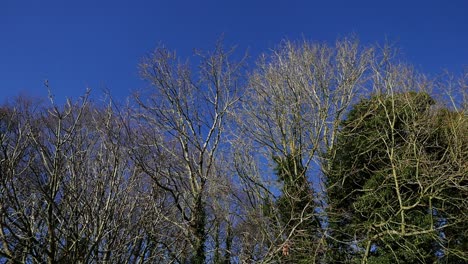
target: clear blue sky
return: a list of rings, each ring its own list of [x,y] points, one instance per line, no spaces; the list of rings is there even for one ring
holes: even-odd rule
[[[468,0],[382,1],[286,0],[282,1],[246,0],[227,1],[185,0],[122,1],[114,0],[82,0],[78,1],[54,0],[1,0],[0,8],[0,102],[20,93],[43,97],[47,95],[43,82],[47,78],[58,100],[68,97],[76,98],[88,87],[92,88],[95,96],[101,94],[101,89],[107,88],[117,97],[122,98],[145,84],[139,79],[137,65],[139,60],[160,42],[184,56],[190,55],[193,48],[209,49],[223,32],[227,45],[237,44],[241,50],[248,48],[252,57],[275,46],[284,38],[295,40],[305,38],[311,40],[332,42],[338,37],[355,33],[363,43],[383,42],[385,38],[397,42],[407,60],[423,71],[434,75],[444,68],[459,74],[468,64]]]

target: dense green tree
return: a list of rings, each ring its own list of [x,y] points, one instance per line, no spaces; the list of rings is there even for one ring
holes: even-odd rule
[[[330,161],[331,170],[327,172],[329,226],[331,230],[330,249],[330,259],[335,262],[391,263],[397,261],[404,263],[431,263],[440,259],[442,255],[453,251],[450,245],[444,245],[450,240],[460,248],[466,241],[458,235],[453,237],[449,236],[449,230],[461,227],[460,219],[466,219],[466,213],[453,211],[449,212],[450,205],[455,205],[459,211],[461,198],[466,195],[466,183],[460,179],[466,169],[461,167],[466,157],[466,151],[455,146],[462,143],[460,123],[464,116],[434,107],[435,102],[427,93],[407,92],[398,94],[376,95],[355,105],[341,125],[341,129],[335,149],[336,154]],[[456,139],[460,141],[454,145],[443,141],[452,141]],[[447,120],[445,124],[440,123],[441,118]],[[458,130],[449,128],[454,125]],[[448,118],[449,115],[457,118]]]

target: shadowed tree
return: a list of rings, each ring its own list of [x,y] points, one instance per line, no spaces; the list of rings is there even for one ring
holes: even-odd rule
[[[138,252],[127,248],[135,248],[138,240],[139,224],[135,217],[141,210],[139,199],[136,195],[141,185],[135,171],[129,162],[121,120],[116,118],[112,108],[97,108],[91,105],[86,96],[76,104],[69,101],[62,107],[56,106],[48,107],[23,99],[16,100],[14,107],[6,106],[2,108],[0,137],[1,155],[0,169],[2,173],[0,185],[1,241],[0,254],[10,261],[17,263],[86,263],[99,262],[132,263],[141,257],[146,247],[142,247]]]

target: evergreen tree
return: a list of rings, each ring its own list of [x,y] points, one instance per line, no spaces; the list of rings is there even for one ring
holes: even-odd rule
[[[456,138],[451,133],[464,133],[460,131],[452,131],[449,127],[434,129],[443,126],[437,121],[443,111],[430,109],[435,102],[427,93],[408,92],[394,95],[376,95],[355,105],[341,126],[341,130],[335,147],[336,155],[330,159],[330,169],[327,173],[327,186],[329,207],[328,211],[331,234],[329,259],[333,262],[391,263],[396,260],[402,263],[433,263],[449,250],[442,244],[447,243],[449,229],[455,227],[460,228],[459,218],[464,216],[446,212],[455,200],[460,201],[461,197],[440,197],[448,192],[467,197],[460,185],[465,183],[450,184],[450,178],[457,178],[463,169],[454,165],[466,158],[466,152],[456,152],[460,157],[447,155],[455,143],[442,144],[443,139]],[[457,246],[466,245],[466,238],[458,236],[453,241]],[[453,172],[453,174],[441,175],[443,170]],[[442,132],[450,129],[450,133]]]

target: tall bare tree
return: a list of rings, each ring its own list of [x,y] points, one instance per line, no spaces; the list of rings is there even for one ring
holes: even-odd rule
[[[207,202],[209,190],[219,175],[217,171],[219,153],[226,145],[223,135],[227,116],[238,100],[238,85],[241,64],[231,62],[230,57],[233,51],[224,51],[219,44],[212,53],[205,54],[197,53],[199,61],[197,74],[192,72],[193,68],[187,63],[181,63],[174,53],[159,47],[141,63],[142,76],[151,84],[150,88],[134,97],[139,107],[135,115],[140,125],[138,141],[134,142],[136,162],[141,169],[152,178],[156,188],[167,195],[168,201],[173,209],[165,218],[181,237],[183,246],[177,248],[177,252],[170,251],[178,257],[178,262],[190,261],[194,263],[204,263],[207,257],[206,243],[209,235],[207,226],[208,214]]]
[[[321,218],[316,212],[318,195],[314,193],[311,182],[320,183],[320,173],[311,174],[320,164],[319,155],[333,146],[339,122],[344,113],[366,81],[366,75],[373,49],[361,49],[356,40],[345,40],[337,42],[334,47],[325,44],[297,43],[286,41],[269,55],[261,58],[254,73],[250,77],[250,83],[246,98],[243,104],[244,110],[240,120],[245,136],[253,139],[254,144],[267,153],[266,159],[270,159],[274,163],[283,186],[280,201],[283,205],[280,212],[275,212],[274,216],[283,214],[283,219],[276,220],[279,234],[271,242],[271,258],[287,246],[283,261],[316,261],[322,247],[321,242]],[[309,223],[315,223],[312,228]]]

